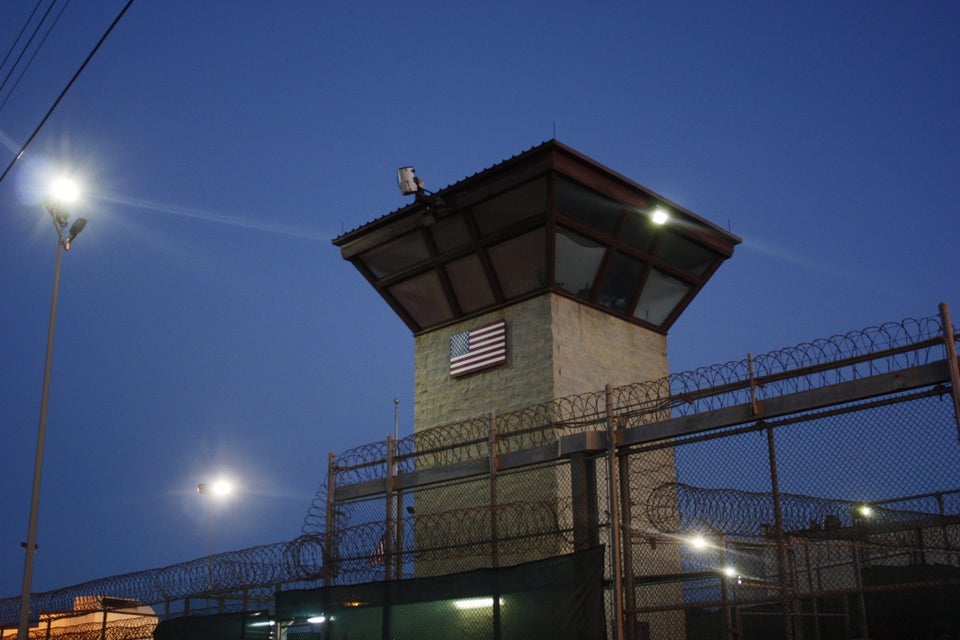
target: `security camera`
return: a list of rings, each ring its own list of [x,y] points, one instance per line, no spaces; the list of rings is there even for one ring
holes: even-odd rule
[[[412,195],[424,190],[424,184],[421,178],[417,177],[412,166],[408,166],[397,169],[397,181],[402,195]]]

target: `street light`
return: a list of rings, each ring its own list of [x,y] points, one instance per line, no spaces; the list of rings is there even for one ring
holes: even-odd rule
[[[214,516],[216,499],[227,495],[232,492],[232,487],[229,482],[223,480],[219,480],[212,483],[202,483],[198,484],[197,489],[198,494],[208,494],[214,497],[210,503],[210,519],[208,556],[212,557],[213,551]]]
[[[211,495],[210,507],[209,541],[207,563],[207,586],[208,590],[212,590],[212,571],[213,553],[214,523],[215,507],[216,501],[232,492],[232,487],[230,483],[224,480],[218,480],[211,483],[199,483],[197,486],[197,492],[202,495],[207,494]]]
[[[51,191],[44,203],[53,220],[57,236],[56,254],[51,307],[49,322],[36,450],[27,539],[23,545],[25,549],[25,558],[18,635],[18,640],[28,640],[29,626],[30,601],[34,560],[36,550],[37,522],[41,482],[42,465],[51,370],[62,252],[70,249],[72,243],[83,229],[87,222],[85,218],[77,218],[65,236],[64,231],[69,221],[68,204],[78,197],[79,190],[73,182],[66,179],[60,179],[51,184]]]

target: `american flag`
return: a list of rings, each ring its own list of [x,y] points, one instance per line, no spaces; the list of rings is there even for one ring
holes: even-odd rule
[[[450,339],[450,376],[454,378],[502,364],[506,361],[506,322],[502,320],[471,330],[455,334]]]
[[[371,566],[381,566],[385,565],[386,555],[387,533],[384,533],[377,544],[371,557],[370,562]]]

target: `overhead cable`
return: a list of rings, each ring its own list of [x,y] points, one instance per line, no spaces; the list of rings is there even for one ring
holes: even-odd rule
[[[128,1],[104,33],[48,110],[40,122],[0,176],[0,184],[3,181],[45,124],[75,82],[109,35],[125,14],[135,0]]]

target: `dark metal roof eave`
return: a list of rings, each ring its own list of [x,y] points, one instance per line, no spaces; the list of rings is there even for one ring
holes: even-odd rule
[[[514,165],[526,161],[539,154],[557,151],[564,153],[582,164],[602,173],[611,179],[618,181],[661,202],[702,226],[726,243],[730,245],[729,257],[734,246],[742,242],[741,238],[691,211],[556,140],[549,140],[507,159],[475,173],[432,194],[440,198],[468,187],[471,183],[490,176],[495,173],[502,173]],[[332,243],[343,250],[352,242],[401,218],[423,211],[426,204],[416,201],[378,218],[333,239]]]
[[[471,182],[477,181],[490,175],[495,172],[500,172],[512,165],[524,160],[549,147],[551,143],[559,145],[557,141],[547,141],[509,158],[468,176],[437,191],[432,193],[433,197],[442,198],[449,195],[453,192],[469,186]],[[335,246],[343,247],[355,240],[383,226],[388,225],[398,219],[421,211],[425,208],[425,204],[417,200],[407,205],[386,214],[331,240]]]

